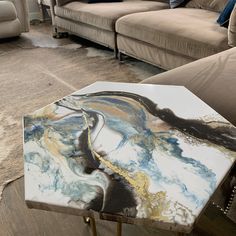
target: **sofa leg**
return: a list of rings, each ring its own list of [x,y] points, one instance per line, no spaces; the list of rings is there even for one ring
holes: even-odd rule
[[[68,33],[66,32],[56,32],[58,33],[54,33],[53,36],[54,38],[58,39],[67,38],[68,37]]]
[[[118,59],[121,63],[123,60],[123,56],[121,52],[119,50],[118,53]]]
[[[114,48],[114,55],[115,59],[118,59],[118,52],[117,48]]]
[[[59,39],[63,38],[67,38],[69,34],[67,33],[69,32],[60,32],[55,26],[53,29],[53,38]]]

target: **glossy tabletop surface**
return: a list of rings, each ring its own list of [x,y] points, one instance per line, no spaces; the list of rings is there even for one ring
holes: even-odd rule
[[[24,149],[25,171],[25,199],[30,206],[45,209],[62,211],[68,209],[82,215],[93,213],[100,218],[138,224],[143,224],[178,231],[189,232],[211,197],[225,177],[234,163],[236,156],[236,128],[184,87],[178,86],[152,85],[121,83],[97,82],[89,86],[38,110],[24,117]]]

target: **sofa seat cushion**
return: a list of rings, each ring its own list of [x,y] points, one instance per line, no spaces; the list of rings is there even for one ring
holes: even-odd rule
[[[221,27],[215,22],[218,17],[218,13],[200,9],[178,8],[176,9],[167,9],[160,11],[153,11],[145,13],[137,13],[125,16],[119,19],[116,23],[116,30],[119,34],[148,43],[157,47],[171,51],[186,56],[196,59],[211,55],[229,48],[227,34],[227,29]]]
[[[76,1],[78,2],[71,2],[61,7],[55,6],[55,14],[60,17],[80,22],[87,24],[110,31],[114,31],[115,27],[115,23],[117,19],[125,15],[136,12],[143,12],[147,11],[164,9],[169,7],[168,3],[153,1],[128,1],[120,2],[104,3],[100,3],[90,4]]]

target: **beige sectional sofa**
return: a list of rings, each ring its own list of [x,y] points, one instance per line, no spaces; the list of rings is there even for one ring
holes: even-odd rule
[[[120,57],[123,53],[137,58],[165,69],[170,69],[175,68],[201,58],[212,55],[230,48],[228,41],[229,30],[217,24],[216,21],[219,16],[219,12],[223,10],[228,0],[189,0],[185,7],[181,7],[173,9],[169,8],[168,0],[154,0],[150,1],[132,0],[124,0],[123,2],[101,3],[89,4],[83,1],[63,0],[51,0],[52,15],[54,28],[57,35],[64,31],[75,34],[114,49],[117,56],[117,49]]]

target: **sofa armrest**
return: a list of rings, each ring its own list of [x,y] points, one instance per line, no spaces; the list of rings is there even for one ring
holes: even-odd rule
[[[230,16],[229,24],[228,29],[228,45],[232,47],[235,47],[236,45],[236,5],[235,5],[233,10]]]
[[[21,24],[21,31],[24,32],[28,32],[29,30],[29,10],[27,0],[10,0],[15,6],[17,13],[18,18]]]

